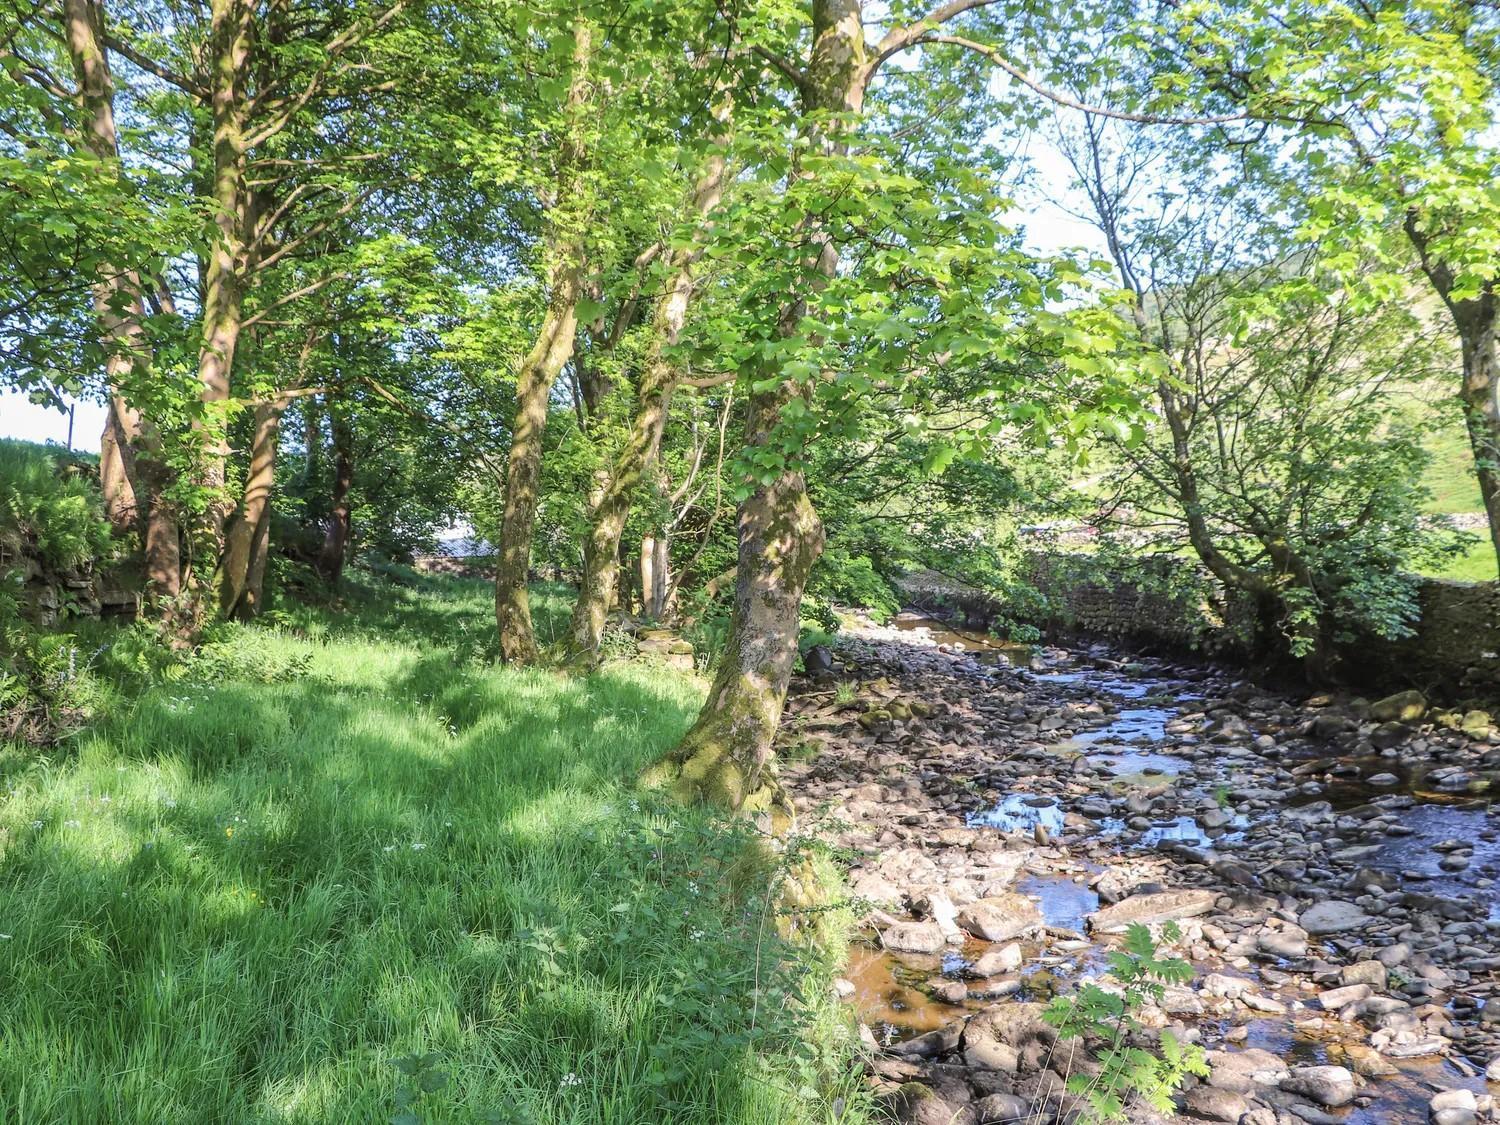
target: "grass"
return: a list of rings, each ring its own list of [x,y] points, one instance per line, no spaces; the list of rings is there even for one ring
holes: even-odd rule
[[[848,1098],[845,1122],[863,1115],[849,1054],[852,1036],[829,991],[837,949],[782,940],[769,907],[772,870],[742,829],[657,803],[631,787],[638,769],[682,734],[702,697],[700,681],[640,664],[618,664],[588,678],[498,668],[478,656],[488,643],[489,590],[483,583],[431,578],[396,586],[357,576],[347,611],[288,607],[271,626],[227,628],[192,665],[126,679],[110,716],[49,757],[9,746],[0,758],[0,1044],[0,1121],[56,1123],[335,1122],[782,1123],[832,1120],[837,1099]],[[132,664],[126,633],[101,662],[117,674]],[[566,601],[543,591],[538,617],[560,623]]]

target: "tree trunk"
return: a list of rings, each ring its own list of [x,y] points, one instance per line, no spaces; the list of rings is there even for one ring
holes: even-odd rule
[[[287,400],[280,399],[272,403],[257,404],[254,413],[254,432],[244,495],[226,528],[224,553],[219,571],[221,613],[227,618],[247,620],[255,616],[263,606],[263,578],[269,541],[269,530],[280,422]]]
[[[1462,362],[1460,398],[1493,548],[1500,567],[1500,335],[1500,276],[1487,281],[1475,297],[1456,297],[1453,290],[1458,277],[1450,264],[1434,251],[1421,212],[1413,206],[1406,213],[1405,230],[1418,255],[1422,269],[1447,307],[1460,338]]]
[[[317,560],[317,570],[331,584],[336,585],[340,582],[347,555],[351,521],[351,508],[350,497],[355,469],[351,434],[346,416],[330,404],[329,414],[335,464],[329,516],[325,525],[324,541]]]
[[[126,397],[150,377],[151,353],[143,328],[145,309],[138,273],[106,266],[92,294],[105,351],[109,413],[101,440],[101,483],[107,515],[117,534],[144,532],[145,574],[151,603],[170,603],[180,592],[180,548],[176,521],[163,499],[170,475],[161,458],[160,436]],[[64,0],[64,21],[69,57],[78,86],[81,113],[80,134],[84,146],[99,162],[117,166],[119,155],[114,113],[112,77],[104,44],[104,10],[97,0]]]
[[[809,574],[823,546],[823,531],[800,472],[790,472],[757,487],[740,506],[737,576],[730,634],[708,698],[693,728],[671,753],[647,772],[645,783],[662,786],[684,800],[709,802],[722,808],[770,817],[772,831],[779,831],[790,821],[791,809],[775,775],[772,746],[796,656],[801,600]],[[780,397],[758,395],[752,400],[750,441],[762,440],[778,422],[781,407],[796,393],[787,389]]]
[[[597,660],[604,622],[616,595],[619,545],[638,483],[659,455],[660,444],[678,379],[677,368],[665,358],[664,350],[678,342],[694,289],[693,265],[697,255],[689,246],[672,251],[669,278],[655,310],[653,342],[640,379],[631,431],[615,462],[605,491],[593,509],[593,523],[584,547],[583,571],[570,625],[568,660],[588,666]],[[723,155],[710,155],[692,193],[691,213],[701,221],[711,213],[722,197],[727,165]],[[648,604],[652,601],[652,587],[643,581],[643,591]]]
[[[1463,373],[1461,397],[1482,500],[1488,520],[1491,541],[1500,567],[1500,300],[1492,282],[1479,297],[1451,304],[1461,334]]]
[[[229,450],[224,429],[227,419],[223,411],[230,397],[232,370],[243,318],[243,292],[250,200],[246,179],[245,123],[252,12],[245,0],[211,0],[211,82],[213,239],[202,265],[201,338],[198,361],[199,394],[205,408],[200,424],[203,447],[196,483],[208,492],[205,509],[195,528],[194,551],[217,564],[223,549],[225,525],[232,507],[225,493]]]
[[[558,162],[556,194],[548,219],[548,304],[538,337],[517,374],[517,403],[507,467],[505,497],[496,566],[495,603],[501,658],[507,663],[534,663],[539,657],[530,612],[527,586],[539,493],[543,438],[551,389],[556,378],[573,354],[577,327],[576,315],[583,281],[584,247],[580,236],[589,208],[580,179],[588,156],[584,119],[591,95],[588,73],[592,45],[591,28],[582,21],[575,30],[574,68],[566,103],[568,122]]]
[[[790,824],[791,806],[775,776],[773,744],[797,650],[801,600],[811,568],[822,550],[825,535],[800,470],[790,466],[769,482],[757,482],[739,509],[736,584],[730,635],[705,706],[681,743],[646,773],[646,783],[662,786],[683,799],[706,801],[728,810],[750,812],[767,818],[777,833]],[[844,142],[829,133],[823,114],[859,115],[870,73],[860,0],[813,0],[812,49],[800,91],[814,149],[842,151]],[[752,391],[748,404],[747,445],[765,443],[793,399],[808,400],[809,390],[776,377],[768,389]],[[839,251],[826,232],[808,220],[806,244],[814,250],[807,286],[818,289],[836,274]],[[803,294],[794,294],[778,315],[778,333],[786,339],[797,333],[806,303]]]

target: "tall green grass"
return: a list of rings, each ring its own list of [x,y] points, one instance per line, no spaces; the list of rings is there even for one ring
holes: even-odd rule
[[[0,762],[0,1120],[11,1122],[671,1122],[786,1123],[858,1117],[849,1032],[830,998],[833,951],[791,945],[777,936],[765,862],[740,829],[652,802],[630,786],[637,770],[685,730],[703,691],[697,680],[639,665],[617,665],[586,679],[495,667],[476,656],[489,632],[485,584],[421,579],[401,588],[361,581],[342,612],[289,607],[275,628],[231,628],[174,682],[155,675],[125,695],[115,714],[48,758],[11,746]]]

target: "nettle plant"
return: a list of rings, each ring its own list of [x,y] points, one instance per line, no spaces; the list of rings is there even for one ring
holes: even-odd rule
[[[1103,1040],[1104,1047],[1097,1075],[1075,1074],[1069,1080],[1067,1089],[1087,1102],[1084,1120],[1104,1121],[1125,1119],[1127,1103],[1137,1099],[1164,1113],[1173,1110],[1172,1096],[1188,1075],[1207,1076],[1206,1056],[1199,1046],[1183,1043],[1169,1031],[1162,1031],[1157,1053],[1134,1044],[1143,1027],[1134,1016],[1148,1002],[1161,1002],[1167,985],[1181,985],[1193,977],[1193,966],[1183,958],[1160,956],[1160,947],[1147,926],[1136,922],[1127,929],[1123,946],[1107,955],[1111,974],[1121,987],[1114,992],[1086,982],[1073,995],[1054,999],[1042,1017],[1058,1031],[1061,1039]],[[1172,921],[1162,927],[1163,943],[1170,944],[1182,939],[1180,928]]]

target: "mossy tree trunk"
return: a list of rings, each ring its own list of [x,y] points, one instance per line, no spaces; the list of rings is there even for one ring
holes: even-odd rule
[[[735,596],[730,634],[705,706],[681,743],[646,772],[645,783],[664,788],[684,800],[701,801],[768,820],[770,830],[779,834],[790,822],[791,807],[776,777],[773,745],[797,651],[801,601],[810,572],[824,545],[824,531],[795,458],[770,482],[757,482],[739,508]],[[811,54],[797,84],[815,148],[836,152],[845,143],[828,131],[826,114],[858,115],[872,71],[862,23],[862,0],[813,0]],[[773,377],[755,379],[747,408],[747,445],[766,444],[793,399],[809,400],[809,388]],[[812,254],[807,285],[814,290],[836,275],[839,250],[825,231],[809,221],[805,241]],[[784,339],[796,335],[805,311],[806,293],[794,293],[778,315],[778,331]]]
[[[538,336],[517,372],[517,400],[506,472],[505,494],[496,564],[495,603],[501,658],[508,663],[535,663],[539,657],[527,592],[532,543],[540,492],[542,445],[552,385],[575,350],[578,305],[584,289],[585,235],[591,211],[584,174],[591,154],[589,115],[593,94],[589,73],[593,45],[591,27],[582,20],[575,29],[573,71],[564,109],[564,131],[548,213],[546,239],[548,302]]]
[[[569,661],[583,665],[596,662],[605,621],[615,599],[619,578],[620,543],[636,489],[657,458],[679,372],[665,352],[678,341],[694,291],[693,265],[698,253],[686,245],[670,252],[666,286],[656,304],[651,348],[639,379],[631,430],[614,463],[608,482],[592,513],[592,525],[584,546],[583,569],[569,631]],[[722,198],[727,166],[723,155],[711,155],[694,188],[690,205],[691,214],[701,221],[707,218]],[[664,559],[661,571],[659,586],[665,591]],[[651,602],[652,589],[644,589],[646,600]]]

